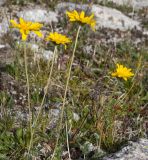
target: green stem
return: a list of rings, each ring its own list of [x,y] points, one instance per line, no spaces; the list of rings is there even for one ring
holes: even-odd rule
[[[42,108],[45,101],[46,96],[48,91],[49,86],[51,82],[51,75],[52,77],[54,63],[57,50],[57,46],[55,46],[53,55],[52,62],[49,75],[46,86],[45,87],[44,94],[40,107],[36,120],[34,124],[36,124],[38,120],[41,113]]]
[[[40,116],[42,109],[43,105],[45,101],[46,96],[48,91],[49,86],[51,82],[51,75],[52,77],[54,63],[55,57],[57,50],[57,46],[55,46],[53,55],[51,67],[49,75],[46,86],[45,87],[44,94],[40,107],[38,112],[37,117],[34,122],[33,124],[34,130],[30,133],[32,133],[31,136],[29,148],[31,148],[32,147],[33,139],[34,134],[36,126]]]
[[[30,94],[30,86],[29,81],[28,68],[27,53],[26,49],[26,45],[25,43],[24,50],[24,56],[25,70],[26,77],[27,91],[27,96],[28,104],[29,112],[29,116],[30,130],[31,135],[32,133],[32,120],[31,116],[32,118],[31,109]],[[30,147],[28,150],[28,154],[30,151]]]
[[[62,127],[62,123],[63,119],[65,106],[66,102],[66,100],[68,89],[70,78],[72,67],[72,66],[74,59],[77,46],[79,34],[80,32],[81,26],[79,26],[76,36],[74,47],[71,59],[70,66],[68,71],[68,75],[67,79],[66,84],[64,95],[62,108],[61,112],[59,125],[58,134],[57,138],[56,143],[55,149],[53,154],[51,160],[53,160],[54,156],[56,152],[56,148],[57,148],[60,136],[60,132]]]

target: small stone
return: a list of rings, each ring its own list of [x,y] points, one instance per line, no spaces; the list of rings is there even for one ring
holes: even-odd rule
[[[82,145],[80,147],[84,154],[87,154],[94,150],[95,150],[95,148],[93,144],[87,141]]]
[[[42,59],[48,60],[52,59],[53,55],[53,52],[49,50],[44,50],[43,53],[42,57],[44,58]]]
[[[78,114],[77,113],[73,113],[73,118],[75,121],[79,121],[80,118]]]
[[[84,51],[86,55],[90,55],[94,52],[93,51],[92,45],[86,45],[85,47],[84,45],[83,51]]]
[[[50,112],[51,115],[58,118],[59,114],[60,114],[60,110],[58,109],[51,109]]]
[[[15,90],[11,92],[12,95],[16,95],[17,93]]]
[[[36,44],[32,44],[31,46],[31,50],[35,52],[38,52],[39,50],[39,46]]]
[[[1,45],[0,43],[0,49],[2,49],[6,48],[6,45]]]

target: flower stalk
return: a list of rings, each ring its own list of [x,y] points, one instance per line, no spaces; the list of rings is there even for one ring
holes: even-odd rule
[[[27,91],[27,98],[28,102],[29,116],[29,126],[31,136],[33,131],[32,130],[32,115],[31,108],[30,93],[30,85],[29,81],[28,66],[27,55],[26,46],[26,42],[24,45],[24,56],[25,70],[26,79]],[[28,152],[29,153],[31,148],[32,147],[29,147]]]
[[[46,96],[48,92],[49,85],[51,84],[51,78],[53,71],[54,64],[55,58],[57,51],[57,46],[55,46],[52,60],[51,64],[52,62],[49,75],[46,86],[45,86],[43,98],[38,112],[36,119],[34,120],[33,127],[34,128],[31,133],[32,133],[31,136],[29,148],[31,148],[32,147],[33,139],[34,134],[37,123],[41,114],[42,109],[45,101]]]
[[[51,160],[53,160],[54,156],[56,152],[56,148],[57,148],[60,136],[60,132],[62,128],[62,124],[64,113],[65,106],[66,102],[66,100],[68,89],[70,78],[72,67],[72,66],[74,59],[77,46],[78,42],[78,39],[81,28],[81,27],[80,25],[77,31],[75,42],[73,51],[70,63],[70,66],[68,71],[68,75],[66,83],[64,95],[63,102],[61,110],[60,119],[58,131],[58,135],[57,137],[55,149],[53,154]]]

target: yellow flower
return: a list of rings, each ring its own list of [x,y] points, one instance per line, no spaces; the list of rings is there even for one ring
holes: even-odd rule
[[[96,22],[94,19],[94,14],[92,14],[89,16],[85,16],[85,12],[83,11],[82,10],[79,14],[75,9],[74,11],[70,12],[67,11],[66,13],[68,16],[70,21],[73,22],[80,22],[82,24],[86,24],[90,25],[90,27],[94,30],[95,30]]]
[[[135,74],[130,71],[132,70],[125,67],[124,66],[117,63],[116,66],[117,66],[116,71],[112,73],[112,76],[115,77],[123,78],[126,82],[127,80],[127,79],[133,76]]]
[[[27,40],[27,37],[31,31],[33,32],[40,37],[41,37],[43,36],[41,32],[40,31],[40,30],[43,25],[39,23],[26,21],[22,18],[19,19],[19,24],[15,22],[17,21],[13,20],[10,20],[12,26],[11,27],[19,29],[20,32],[22,36],[22,40],[25,41]]]
[[[57,45],[61,44],[65,46],[66,48],[66,44],[70,43],[71,41],[69,38],[64,35],[60,34],[56,32],[52,33],[51,33],[44,39],[47,41],[51,41],[57,44]]]

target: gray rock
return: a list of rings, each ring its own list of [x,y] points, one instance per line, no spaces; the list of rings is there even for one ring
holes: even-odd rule
[[[102,159],[105,160],[148,160],[148,139],[140,139],[139,142],[130,142],[127,144],[129,145],[123,148],[118,152],[109,156],[108,156]]]
[[[0,0],[0,6],[1,6],[5,4],[7,0]]]
[[[91,55],[93,52],[93,46],[91,45],[87,45],[85,47],[84,45],[83,51],[86,53],[84,54]]]
[[[23,18],[28,21],[30,21],[44,23],[58,22],[58,17],[57,19],[58,15],[54,12],[52,11],[48,11],[45,9],[24,9],[22,12],[18,13],[18,16]]]
[[[50,109],[48,116],[49,120],[50,118],[49,127],[50,129],[54,128],[57,124],[57,122],[60,116],[60,110],[58,109]]]
[[[0,37],[1,37],[8,32],[9,28],[9,23],[7,19],[5,17],[0,24]]]
[[[43,50],[42,58],[46,60],[52,59],[53,55],[53,51],[49,50]]]
[[[57,5],[55,8],[56,12],[59,12],[57,13],[62,12],[68,10],[69,10],[71,11],[75,9],[80,10],[84,10],[85,11],[89,9],[89,6],[84,4],[82,5],[73,3],[63,2],[58,4]]]
[[[5,45],[1,44],[0,45],[0,67],[5,67],[5,65],[11,64],[13,61],[14,60],[11,48],[8,44],[3,44]]]
[[[33,52],[39,52],[39,46],[36,44],[30,44],[30,47]]]
[[[48,61],[52,60],[53,56],[53,51],[49,50],[46,50],[42,48],[40,48],[40,50],[39,48],[37,52],[37,50],[34,52],[38,53],[36,55],[37,57],[35,58],[40,59],[47,61]],[[31,49],[33,49],[32,47]]]
[[[148,0],[107,0],[108,2],[112,2],[118,5],[124,5],[132,7],[135,9],[140,9],[148,7]],[[101,2],[103,0],[98,0],[98,2]]]
[[[46,61],[50,61],[48,60],[52,59],[53,55],[53,51],[49,50],[45,50],[45,49],[40,47],[38,44],[30,43],[26,43],[28,49],[29,48],[30,48],[32,52],[36,53],[35,56],[37,56],[33,58],[38,59],[42,59]],[[23,45],[24,45],[20,40],[19,42],[18,40],[17,45],[19,45],[19,48],[20,46],[23,50]]]
[[[41,48],[36,44],[31,44],[31,42],[28,46],[30,47],[33,52],[38,53],[36,54],[37,58],[36,56],[37,59],[42,59],[46,61],[48,61],[52,59],[53,55],[53,51],[49,50],[44,50],[46,49]]]
[[[93,5],[92,7],[92,11],[95,15],[97,24],[96,28],[98,29],[99,27],[103,27],[113,29],[121,29],[119,30],[124,31],[135,28],[136,27],[140,29],[139,22],[133,20],[125,15],[121,12],[115,9],[110,8],[97,5]]]
[[[132,19],[128,17],[119,11],[115,9],[110,8],[98,5],[93,5],[92,4],[91,9],[89,5],[80,5],[72,3],[61,3],[56,6],[56,10],[60,12],[62,9],[63,11],[77,9],[86,10],[91,12],[94,13],[96,20],[96,29],[98,30],[100,27],[107,28],[115,30],[118,29],[122,31],[124,31],[132,29],[136,27],[139,29],[140,29],[140,24],[139,22]]]

